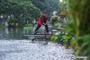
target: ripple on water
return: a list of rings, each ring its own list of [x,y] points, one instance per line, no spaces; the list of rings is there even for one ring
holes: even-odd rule
[[[75,56],[71,53],[73,53],[73,50],[71,49],[65,49],[65,47],[61,45],[50,42],[49,41],[47,45],[43,45],[42,43],[38,43],[38,42],[33,43],[29,41],[25,40],[16,40],[12,41],[6,40],[8,41],[3,40],[5,41],[1,40],[3,41],[0,40],[0,52],[1,50],[2,54],[0,54],[0,60],[17,60],[15,59],[20,60],[75,60],[71,58]]]

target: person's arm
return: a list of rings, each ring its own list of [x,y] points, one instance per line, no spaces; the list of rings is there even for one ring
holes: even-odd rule
[[[43,25],[47,25],[48,24],[48,20],[49,19],[45,18],[45,23],[43,23]]]

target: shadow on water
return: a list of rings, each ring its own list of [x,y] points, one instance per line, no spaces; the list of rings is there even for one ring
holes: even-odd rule
[[[29,29],[19,28],[15,28],[11,27],[13,28],[4,28],[0,30],[0,40],[32,40],[33,41],[32,39],[36,37],[33,35],[29,36],[25,36],[25,35],[29,35],[32,34],[32,31],[28,30]],[[34,41],[39,41],[37,40],[42,41],[42,40],[48,42],[48,40],[46,39],[41,38],[43,37],[38,37],[41,39],[35,39]]]
[[[22,28],[4,28],[0,30],[0,40],[28,40],[32,41],[31,43],[37,43],[37,42],[41,44],[46,45],[48,44],[49,40],[45,39],[42,39],[40,36],[40,39],[36,39],[33,41],[34,40],[32,39],[36,37],[32,35],[33,36],[24,36],[27,35],[32,34],[32,32],[30,30]]]
[[[28,30],[24,30],[23,28],[4,28],[0,30],[0,40],[5,40],[3,39],[8,40],[18,40],[29,39],[23,36],[26,34],[28,34],[32,33]]]

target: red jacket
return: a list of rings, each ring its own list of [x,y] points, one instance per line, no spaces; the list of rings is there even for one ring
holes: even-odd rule
[[[47,24],[48,20],[49,19],[45,16],[42,16],[42,17],[38,19],[38,26],[44,25],[43,24],[43,23]]]

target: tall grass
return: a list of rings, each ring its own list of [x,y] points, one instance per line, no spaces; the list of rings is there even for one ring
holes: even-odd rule
[[[78,47],[80,48],[77,49],[78,53],[78,54],[88,56],[90,56],[90,26],[89,28],[90,24],[90,16],[89,18],[90,14],[90,0],[68,0],[69,10],[69,16],[71,21],[72,21],[70,25],[68,27],[69,31],[73,32],[76,36],[77,37],[76,41],[77,39]]]

